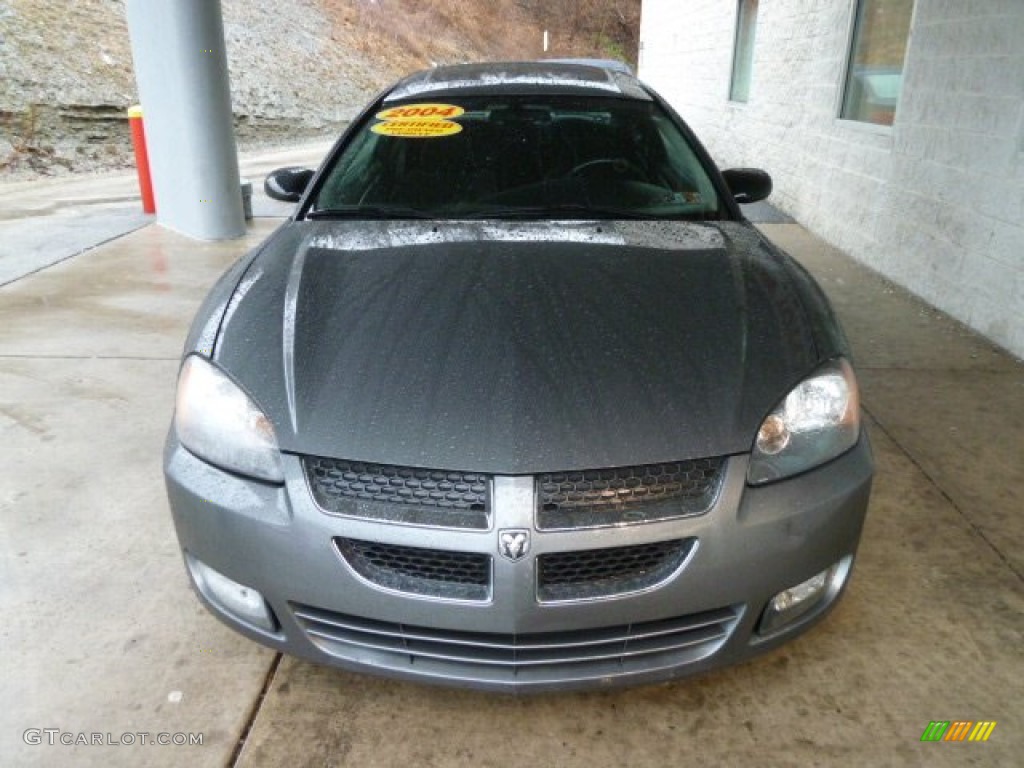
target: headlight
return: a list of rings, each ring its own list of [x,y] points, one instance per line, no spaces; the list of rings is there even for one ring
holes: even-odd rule
[[[185,360],[179,377],[174,422],[179,441],[190,451],[208,462],[238,473],[280,483],[284,479],[279,450],[271,422],[244,392],[224,374],[204,359],[193,355]]]
[[[840,359],[829,364],[796,386],[763,422],[757,434],[748,471],[748,483],[755,485],[770,482],[805,471],[835,458],[856,444],[860,429],[859,392],[854,374],[847,360]]]

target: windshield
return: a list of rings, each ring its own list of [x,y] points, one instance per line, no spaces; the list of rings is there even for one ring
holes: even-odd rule
[[[641,100],[550,95],[544,96],[497,95],[452,98],[441,103],[408,102],[389,105],[368,121],[348,142],[326,176],[307,216],[312,218],[349,217],[396,218],[625,218],[718,219],[721,204],[707,173],[686,138],[656,103]]]

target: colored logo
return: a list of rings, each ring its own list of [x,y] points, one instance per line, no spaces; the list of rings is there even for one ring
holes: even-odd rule
[[[955,742],[971,741],[978,742],[988,741],[996,725],[996,721],[930,721],[919,741],[926,742],[936,742],[940,741]]]

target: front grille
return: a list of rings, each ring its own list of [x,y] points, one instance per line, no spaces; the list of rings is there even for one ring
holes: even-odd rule
[[[663,520],[703,513],[710,507],[716,497],[726,462],[724,456],[678,462],[615,468],[572,471],[538,475],[538,526],[542,529],[553,530],[607,526]]]
[[[496,634],[421,627],[350,616],[303,605],[292,605],[294,615],[305,632],[321,650],[336,657],[400,671],[492,683],[546,683],[599,678],[692,663],[709,656],[721,647],[735,628],[742,610],[730,607],[668,619],[609,627],[531,634]]]
[[[692,538],[621,547],[552,553],[539,556],[538,583],[538,597],[543,602],[575,600],[611,596],[650,588],[668,579],[686,560],[696,540]]]
[[[308,456],[302,459],[303,468],[314,499],[321,508],[330,512],[357,517],[428,526],[485,529],[489,527],[491,477],[482,474],[395,466]]]
[[[353,570],[365,579],[381,586],[403,592],[441,598],[471,600],[485,600],[490,596],[491,560],[488,555],[394,545],[339,537],[334,540],[336,548]]]

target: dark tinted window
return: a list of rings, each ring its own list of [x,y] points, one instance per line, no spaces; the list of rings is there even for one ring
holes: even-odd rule
[[[377,215],[420,213],[438,217],[612,217],[616,215],[658,218],[717,218],[721,205],[707,174],[684,135],[654,102],[609,98],[499,96],[411,102],[389,105],[358,131],[331,169],[315,201],[313,212],[331,210],[351,214],[360,210]]]

